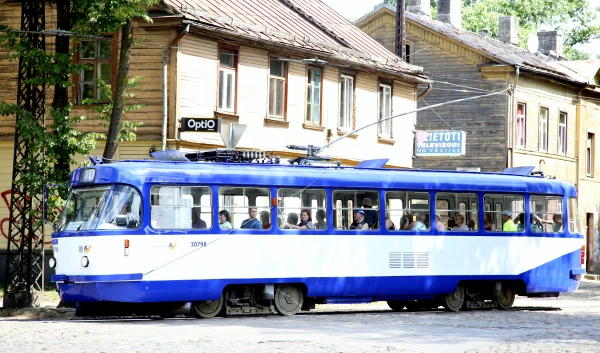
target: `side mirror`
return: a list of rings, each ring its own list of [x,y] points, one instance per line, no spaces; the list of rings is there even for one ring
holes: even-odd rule
[[[127,216],[125,215],[117,215],[115,219],[115,222],[117,226],[127,226],[128,224],[127,220]]]

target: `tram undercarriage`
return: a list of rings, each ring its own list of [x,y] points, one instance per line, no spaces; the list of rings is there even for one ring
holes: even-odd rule
[[[272,314],[276,313],[286,316],[291,316],[302,310],[307,311],[315,308],[315,304],[327,304],[326,298],[314,298],[305,296],[306,288],[303,284],[257,284],[255,285],[229,285],[224,289],[221,297],[217,300],[209,300],[192,302],[162,303],[122,303],[110,302],[88,303],[78,303],[76,307],[76,316],[148,316],[157,315],[164,318],[174,317],[181,314],[201,318],[208,318],[219,316],[257,314]],[[559,293],[547,293],[525,294],[525,283],[518,281],[464,281],[458,284],[455,292],[437,296],[433,298],[413,300],[388,300],[387,304],[394,311],[408,311],[431,310],[443,306],[446,310],[456,312],[460,310],[479,309],[494,309],[507,310],[511,308],[517,294],[532,296],[557,297]]]

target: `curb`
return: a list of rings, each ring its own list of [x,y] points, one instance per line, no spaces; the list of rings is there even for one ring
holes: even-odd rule
[[[600,281],[600,275],[590,274],[585,274],[584,273],[583,278],[587,280],[591,280]]]

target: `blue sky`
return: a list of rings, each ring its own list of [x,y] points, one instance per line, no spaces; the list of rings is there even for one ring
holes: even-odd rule
[[[345,17],[351,20],[355,20],[373,9],[376,5],[380,4],[384,0],[321,0],[326,3],[326,4]],[[582,47],[585,51],[593,55],[600,55],[600,40],[596,40]],[[597,7],[600,6],[600,0],[588,0],[591,6]]]

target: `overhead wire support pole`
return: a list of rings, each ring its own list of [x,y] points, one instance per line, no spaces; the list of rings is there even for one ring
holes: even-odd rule
[[[483,95],[476,96],[465,98],[455,100],[436,104],[406,112],[402,113],[379,120],[363,126],[357,129],[351,131],[347,133],[333,141],[323,146],[318,149],[318,153],[322,152],[326,148],[352,134],[376,124],[379,124],[388,120],[392,119],[409,114],[428,109],[435,108],[441,106],[460,102],[470,100],[487,97],[500,94],[505,94],[505,92],[511,89],[510,87],[504,90]]]
[[[43,223],[36,219],[32,211],[42,204],[42,196],[32,193],[27,182],[23,180],[24,174],[32,170],[32,163],[43,157],[43,152],[39,150],[33,150],[29,147],[33,145],[28,136],[21,133],[19,126],[26,121],[23,113],[29,113],[38,124],[45,125],[45,86],[30,81],[40,75],[38,68],[27,63],[24,59],[20,57],[19,62],[17,103],[22,113],[17,113],[16,120],[12,183],[10,207],[9,230],[5,276],[3,307],[26,307],[39,304],[39,295],[43,287]],[[26,0],[22,2],[21,29],[24,33],[24,37],[34,49],[45,51],[45,37],[40,34],[45,28],[45,1],[33,0]]]

